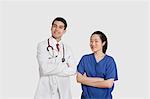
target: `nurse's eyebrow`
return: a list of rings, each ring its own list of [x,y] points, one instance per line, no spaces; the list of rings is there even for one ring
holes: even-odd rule
[[[53,24],[53,26],[57,26],[57,24]]]

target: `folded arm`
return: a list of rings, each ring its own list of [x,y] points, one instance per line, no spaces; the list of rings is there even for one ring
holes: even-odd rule
[[[113,85],[114,79],[112,79],[104,80],[103,78],[93,77],[87,77],[86,74],[83,74],[82,76],[82,74],[78,72],[77,75],[77,82],[81,83],[82,84],[95,87],[100,88],[111,88]]]
[[[37,59],[40,67],[41,73],[41,74],[45,76],[47,75],[51,75],[66,76],[70,76],[75,74],[76,72],[76,70],[73,57],[71,52],[68,53],[69,56],[65,62],[62,62],[61,59],[62,59],[61,55],[57,55],[59,56],[54,58],[49,59],[49,55],[46,49],[43,45],[39,44],[37,50]]]
[[[61,58],[59,56],[55,58],[49,59],[49,55],[46,49],[43,45],[39,44],[37,50],[37,59],[40,67],[41,73],[41,74],[45,76],[48,75],[55,75],[61,72],[61,70],[62,72],[64,68],[67,67],[67,64],[66,64],[62,62],[61,63]]]

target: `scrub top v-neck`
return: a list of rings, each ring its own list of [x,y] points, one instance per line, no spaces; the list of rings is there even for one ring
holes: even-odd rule
[[[117,80],[118,80],[117,70],[115,61],[114,61],[113,57],[106,55],[99,61],[97,62],[95,57],[93,53],[92,54],[84,55],[81,59],[77,67],[78,72],[82,74],[87,73],[85,74],[89,77],[97,77],[104,78],[104,80],[110,79],[113,78],[115,82]],[[98,88],[90,86],[84,85],[82,83],[82,90],[83,90],[82,94],[81,99],[112,99],[111,91],[112,92],[114,87],[114,84],[112,88]]]

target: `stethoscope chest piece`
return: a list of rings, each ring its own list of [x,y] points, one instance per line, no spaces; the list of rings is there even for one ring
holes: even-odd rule
[[[62,62],[65,62],[65,58],[62,58]]]

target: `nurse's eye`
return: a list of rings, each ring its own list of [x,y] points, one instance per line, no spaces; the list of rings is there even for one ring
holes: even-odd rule
[[[55,24],[51,26],[54,28],[56,28],[58,26]]]
[[[94,41],[90,41],[91,45],[93,42]]]

